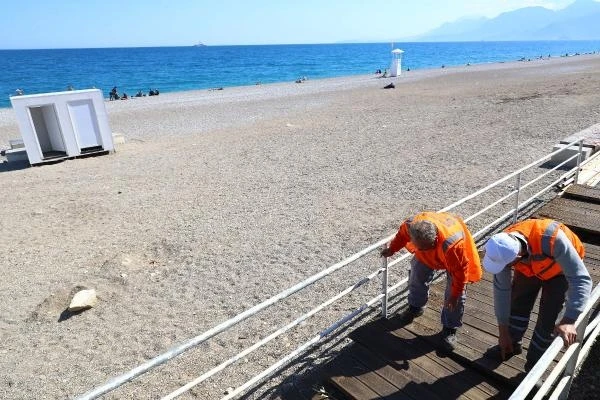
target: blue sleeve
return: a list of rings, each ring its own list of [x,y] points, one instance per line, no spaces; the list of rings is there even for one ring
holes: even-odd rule
[[[512,272],[511,267],[506,267],[502,270],[494,275],[493,285],[494,289],[494,298],[495,314],[499,325],[508,325],[510,316],[511,300]]]
[[[555,240],[553,254],[551,255],[560,266],[568,282],[568,287],[566,305],[566,309],[564,315],[565,318],[574,322],[583,310],[589,298],[592,286],[592,280],[586,267],[573,245],[563,232],[559,231]]]

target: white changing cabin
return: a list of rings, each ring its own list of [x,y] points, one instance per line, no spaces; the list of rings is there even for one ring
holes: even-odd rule
[[[99,89],[90,89],[29,95],[20,95],[9,97],[16,115],[18,124],[29,161],[32,165],[85,155],[110,152],[115,149],[102,93]]]

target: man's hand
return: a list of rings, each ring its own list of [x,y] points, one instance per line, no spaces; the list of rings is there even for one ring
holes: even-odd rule
[[[453,311],[456,309],[458,302],[459,297],[450,296],[448,300],[445,305],[445,306],[448,310],[452,312]]]
[[[387,247],[380,252],[380,256],[383,257],[389,257],[393,255],[395,253],[388,247]]]
[[[570,323],[565,323],[561,321],[555,328],[554,331],[555,335],[562,337],[564,342],[565,347],[568,347],[576,341],[577,337],[577,333],[574,324]]]
[[[500,350],[502,361],[506,360],[506,357],[511,355],[514,351],[512,338],[509,331],[508,326],[504,325],[499,326],[499,332],[498,343]]]

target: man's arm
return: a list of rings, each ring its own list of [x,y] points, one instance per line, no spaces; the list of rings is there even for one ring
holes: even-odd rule
[[[469,260],[465,253],[462,243],[461,241],[448,249],[446,256],[447,270],[452,277],[451,298],[458,299],[464,291],[467,281],[467,277],[469,264]]]
[[[406,221],[404,221],[399,228],[399,229],[395,236],[389,244],[388,248],[384,255],[383,251],[381,255],[388,257],[392,255],[400,250],[405,247],[410,240],[408,229],[408,225]]]
[[[493,285],[494,297],[494,307],[498,325],[499,334],[498,341],[502,360],[506,359],[506,356],[514,352],[512,338],[509,331],[511,300],[512,270],[510,267],[506,267],[498,273],[494,275]]]
[[[559,231],[555,240],[553,252],[552,256],[561,268],[568,284],[566,307],[564,316],[555,329],[555,333],[561,336],[567,346],[571,345],[576,339],[576,333],[574,323],[584,308],[589,298],[592,286],[592,281],[588,271],[576,250],[563,231]]]
[[[502,270],[494,275],[493,284],[495,314],[499,325],[509,325],[511,302],[512,271],[511,267],[506,267]]]
[[[561,230],[556,237],[552,256],[560,266],[568,282],[568,286],[566,306],[564,317],[569,320],[575,321],[583,310],[591,293],[592,284],[592,280],[586,267],[573,245],[563,232]]]

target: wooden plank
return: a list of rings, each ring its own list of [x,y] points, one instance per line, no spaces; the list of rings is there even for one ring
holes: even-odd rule
[[[584,243],[584,245],[586,252],[586,257],[595,259],[599,261],[600,261],[600,245],[597,245],[589,243]]]
[[[426,386],[418,385],[407,375],[400,372],[389,365],[387,361],[380,358],[369,349],[364,347],[359,344],[355,344],[353,348],[353,356],[360,360],[370,371],[379,375],[399,389],[408,398],[417,400],[424,398],[438,398],[434,391],[429,390]]]
[[[451,355],[468,362],[479,367],[480,371],[495,373],[490,375],[498,379],[502,379],[509,383],[519,379],[522,371],[518,369],[503,363],[498,360],[483,356],[488,347],[475,338],[470,338],[467,345],[464,340],[458,344],[455,350]],[[418,319],[405,328],[416,335],[421,336],[441,348],[440,341],[441,341],[439,324],[434,328],[431,326],[421,323],[422,319]]]
[[[385,328],[381,324],[381,320],[377,322],[364,326],[354,331],[351,336],[354,341],[364,346],[368,346],[369,350],[380,358],[384,360],[395,369],[401,372],[409,381],[418,383],[425,382],[432,382],[436,380],[438,375],[443,375],[443,369],[437,368],[431,361],[427,360],[426,354],[432,351],[431,346],[427,343],[414,336],[410,337],[406,337],[390,335]],[[426,388],[422,388],[427,392],[419,397],[444,400],[445,397],[440,397]],[[422,365],[430,366],[430,368],[423,368]],[[409,394],[412,390],[418,390],[413,388],[408,390]]]
[[[467,347],[474,351],[479,358],[489,358],[485,365],[493,365],[502,363],[498,353],[493,350],[497,344],[497,335],[485,332],[473,326],[465,326],[458,331],[459,346]],[[429,326],[437,324],[441,331],[440,314],[436,312],[426,313],[415,321],[420,324],[424,324]],[[512,357],[508,360],[503,363],[519,371],[524,371],[525,360],[522,355],[517,357]],[[441,342],[441,337],[437,338]],[[411,329],[409,326],[407,329]],[[468,361],[474,361],[470,359]]]
[[[560,198],[556,198],[541,208],[535,213],[535,217],[540,218],[549,218],[554,219],[563,223],[575,231],[578,235],[582,236],[582,240],[597,244],[600,239],[600,204],[593,204],[581,201]]]
[[[331,361],[328,367],[332,374],[330,381],[343,393],[352,399],[359,400],[370,400],[379,398],[378,394],[358,379],[355,376],[357,368],[361,370],[362,366],[350,357],[347,352],[343,352]]]
[[[433,387],[441,398],[448,398],[450,390],[455,392],[457,398],[461,395],[470,398],[488,398],[508,389],[500,383],[494,382],[498,387],[486,382],[484,376],[469,370],[450,358],[440,358],[435,352],[437,348],[425,340],[416,336],[402,327],[398,319],[392,319],[361,328],[352,333],[352,339],[364,346],[368,346],[369,350],[404,374],[414,383],[418,383],[420,387]],[[435,385],[442,379],[444,383],[441,394]],[[461,376],[458,380],[451,377]],[[419,398],[431,398],[426,395]],[[408,390],[405,386],[402,390]]]
[[[412,399],[416,399],[431,398],[433,393],[433,397],[446,398],[454,398],[474,400],[481,400],[490,398],[490,393],[481,390],[477,385],[477,381],[472,379],[474,375],[469,371],[464,369],[458,373],[448,374],[443,377],[438,377],[430,382],[418,382],[409,378],[398,371],[388,366],[385,368],[378,368],[378,363],[382,361],[374,357],[372,352],[358,346],[353,353],[354,356],[360,356],[360,359],[368,365],[370,369],[375,370],[396,386],[402,387],[402,391]],[[496,389],[495,394],[500,393]]]
[[[565,191],[562,197],[564,198],[573,199],[584,201],[596,204],[600,204],[600,188],[591,187],[586,185],[575,184],[569,186]]]
[[[361,355],[359,346],[353,346],[352,351],[347,354],[350,359],[346,359],[345,363],[354,367],[352,369],[353,376],[377,394],[377,398],[382,398],[400,400],[414,400],[419,399],[405,394],[402,390],[380,374],[391,376],[393,368],[384,364],[380,361],[375,361],[371,367],[365,365],[364,354]],[[367,363],[371,360],[366,360]]]

